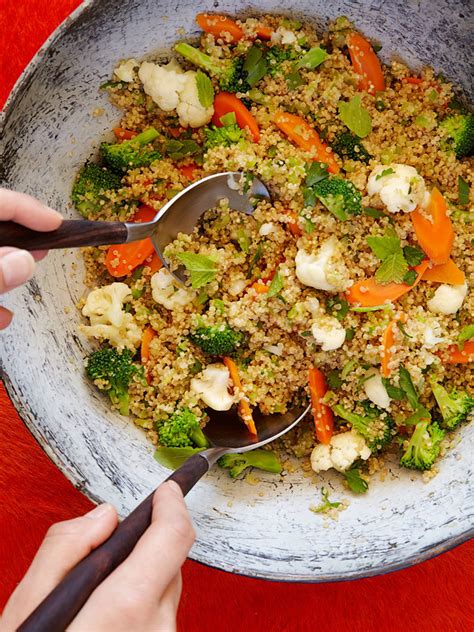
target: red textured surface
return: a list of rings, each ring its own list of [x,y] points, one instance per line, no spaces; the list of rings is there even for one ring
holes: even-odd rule
[[[474,543],[469,543],[428,562],[394,574],[355,582],[320,585],[292,585],[271,583],[229,575],[188,561],[183,568],[184,587],[179,616],[180,630],[197,632],[210,630],[240,632],[293,632],[315,630],[319,632],[435,632],[471,632],[474,627],[474,612],[472,606],[472,588]],[[25,428],[0,384],[0,609],[28,566],[50,523],[69,518],[87,510],[91,503],[70,484],[48,459]],[[4,101],[21,71],[50,33],[79,3],[75,0],[0,0],[0,107]],[[325,537],[332,537],[329,528]]]

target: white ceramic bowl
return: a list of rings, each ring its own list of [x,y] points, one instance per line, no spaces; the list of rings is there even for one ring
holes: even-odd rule
[[[470,478],[472,467],[473,427],[460,431],[460,444],[441,461],[439,474],[426,485],[418,475],[401,471],[395,466],[383,484],[376,475],[366,496],[351,498],[350,507],[325,529],[323,518],[309,511],[309,506],[320,501],[319,487],[297,472],[282,479],[259,473],[260,483],[256,486],[232,480],[217,467],[187,496],[198,535],[191,558],[225,570],[257,577],[291,581],[326,581],[355,578],[390,571],[424,560],[469,538],[473,512]],[[237,10],[281,12],[281,5],[273,0],[261,0],[254,8],[242,2],[209,2],[134,0],[85,2],[58,30],[31,63],[14,90],[2,118],[4,136],[3,183],[34,195],[72,217],[68,200],[74,173],[120,116],[96,88],[109,77],[117,59],[146,56],[175,42],[178,26],[194,36],[194,13],[205,10],[233,13]],[[83,359],[90,347],[76,333],[79,315],[73,304],[83,295],[82,264],[75,251],[52,252],[28,286],[9,295],[5,304],[16,313],[13,325],[1,335],[6,386],[23,420],[51,458],[78,487],[94,500],[113,502],[124,516],[168,473],[152,459],[153,450],[139,430],[121,416],[111,413],[106,400],[83,377]],[[413,65],[430,63],[472,93],[469,69],[469,35],[462,2],[436,2],[436,13],[429,2],[313,2],[309,0],[288,2],[284,12],[312,17],[320,24],[340,14],[347,14],[367,35],[383,42],[385,60],[398,51]],[[335,498],[348,496],[335,477],[321,479]],[[105,109],[101,117],[91,115],[96,108]]]

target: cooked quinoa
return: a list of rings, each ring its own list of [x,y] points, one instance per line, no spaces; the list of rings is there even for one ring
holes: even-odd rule
[[[91,194],[76,183],[73,199],[80,213],[94,220],[149,221],[171,197],[195,180],[217,172],[242,171],[241,187],[248,186],[254,176],[264,181],[272,200],[257,200],[251,217],[231,209],[226,199],[205,214],[192,234],[180,234],[164,251],[171,271],[184,263],[191,274],[184,288],[175,282],[147,245],[84,249],[89,292],[81,307],[86,320],[80,329],[104,348],[127,354],[129,363],[118,388],[104,366],[96,371],[93,356],[86,361],[88,376],[111,397],[112,405],[142,427],[156,446],[203,448],[181,425],[179,437],[167,431],[183,413],[205,428],[207,409],[238,406],[243,422],[250,423],[252,409],[267,414],[285,412],[301,399],[312,400],[312,414],[270,448],[285,462],[300,458],[303,469],[319,472],[332,467],[344,473],[351,490],[365,492],[369,475],[382,470],[384,451],[400,451],[402,466],[435,472],[435,459],[452,439],[451,431],[472,416],[474,385],[472,368],[473,258],[473,119],[459,102],[452,85],[428,67],[415,77],[408,67],[397,61],[364,76],[364,58],[376,54],[346,18],[338,18],[321,36],[308,25],[274,15],[233,21],[237,30],[216,32],[216,21],[206,17],[206,31],[194,46],[209,57],[207,66],[173,52],[152,61],[123,60],[104,89],[123,114],[113,142],[131,142],[132,152],[140,152],[122,170],[110,162],[107,146],[102,151],[102,177],[115,182]],[[446,121],[453,119],[467,126],[461,158],[453,144]],[[222,68],[240,68],[230,100],[223,96]],[[152,141],[138,149],[139,134],[155,129]],[[231,364],[238,371],[240,387],[232,377]],[[310,372],[320,385],[309,389]]]

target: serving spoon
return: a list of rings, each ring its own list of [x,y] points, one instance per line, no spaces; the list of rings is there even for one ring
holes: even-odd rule
[[[121,522],[111,536],[70,571],[59,584],[18,628],[18,632],[63,632],[71,622],[97,586],[120,564],[126,559],[151,522],[153,492],[135,508],[133,512]],[[235,453],[246,452],[260,447],[280,437],[294,427],[310,410],[311,406],[302,404],[283,414],[263,415],[255,412],[254,417],[258,433],[257,437],[251,434],[238,416],[235,407],[230,411],[222,412],[207,410],[209,420],[204,430],[211,447],[191,456],[185,463],[164,481],[173,480],[179,485],[185,496],[199,480],[221,456],[227,453]]]
[[[79,220],[64,220],[58,229],[48,232],[38,232],[10,221],[0,223],[0,246],[9,246],[31,251],[37,250],[117,244],[127,243],[150,238],[157,253],[165,267],[169,269],[163,254],[165,247],[175,239],[179,233],[188,234],[192,232],[202,214],[215,207],[223,198],[227,198],[231,209],[251,215],[255,208],[255,199],[271,199],[267,187],[256,177],[244,188],[241,179],[245,175],[240,172],[225,172],[208,176],[190,185],[177,194],[158,211],[153,221],[140,223]],[[182,267],[170,272],[180,281],[184,282],[186,278]]]

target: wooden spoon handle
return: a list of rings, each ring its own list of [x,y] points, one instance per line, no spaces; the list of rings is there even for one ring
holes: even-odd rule
[[[94,590],[114,569],[126,559],[151,522],[153,492],[126,518],[122,521],[112,535],[71,570],[61,582],[18,628],[16,632],[64,632]],[[209,461],[198,453],[191,457],[167,479],[176,481],[185,495],[209,469]]]
[[[10,221],[0,223],[0,246],[8,246],[20,248],[29,251],[73,247],[118,244],[126,242],[128,234],[126,224],[122,222],[103,222],[83,220],[64,220],[58,229],[48,232],[36,231]]]

